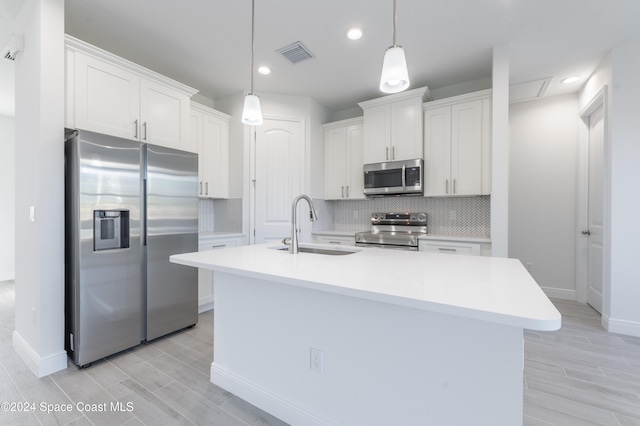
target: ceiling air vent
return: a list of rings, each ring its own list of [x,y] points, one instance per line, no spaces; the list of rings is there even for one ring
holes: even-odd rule
[[[310,50],[299,41],[291,44],[277,50],[278,53],[280,53],[293,64],[315,57],[310,51]]]

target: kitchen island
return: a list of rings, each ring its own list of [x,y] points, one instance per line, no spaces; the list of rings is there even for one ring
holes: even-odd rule
[[[345,255],[327,255],[303,252],[293,255],[275,248],[273,243],[170,256],[172,262],[215,271],[214,360],[211,366],[211,382],[293,425],[522,425],[523,391],[523,329],[558,330],[562,317],[518,260],[376,249],[328,247],[356,252]]]

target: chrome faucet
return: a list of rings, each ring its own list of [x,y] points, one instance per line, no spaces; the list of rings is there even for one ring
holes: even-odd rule
[[[297,204],[301,199],[305,199],[309,205],[310,211],[310,220],[313,222],[317,220],[317,216],[316,211],[311,198],[308,196],[303,194],[298,196],[293,200],[292,205],[292,210],[291,214],[292,220],[291,237],[285,239],[282,241],[286,244],[289,243],[289,254],[298,254],[297,222]]]

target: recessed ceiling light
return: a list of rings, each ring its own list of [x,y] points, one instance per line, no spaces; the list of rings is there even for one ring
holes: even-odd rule
[[[265,66],[260,66],[258,69],[259,74],[268,75],[271,73],[271,69],[269,67]]]
[[[352,40],[357,40],[361,38],[363,34],[363,32],[362,28],[358,27],[351,27],[347,32],[347,37]]]
[[[561,83],[564,84],[568,84],[573,83],[579,80],[581,78],[577,76],[571,76],[561,80]]]

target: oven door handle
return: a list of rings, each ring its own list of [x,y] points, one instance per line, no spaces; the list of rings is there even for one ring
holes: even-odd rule
[[[403,163],[402,168],[402,186],[404,192],[406,189],[406,163]]]
[[[417,246],[403,245],[405,246],[396,245],[384,244],[368,243],[364,243],[356,242],[356,247],[362,247],[379,248],[396,250],[411,251],[419,251]]]

